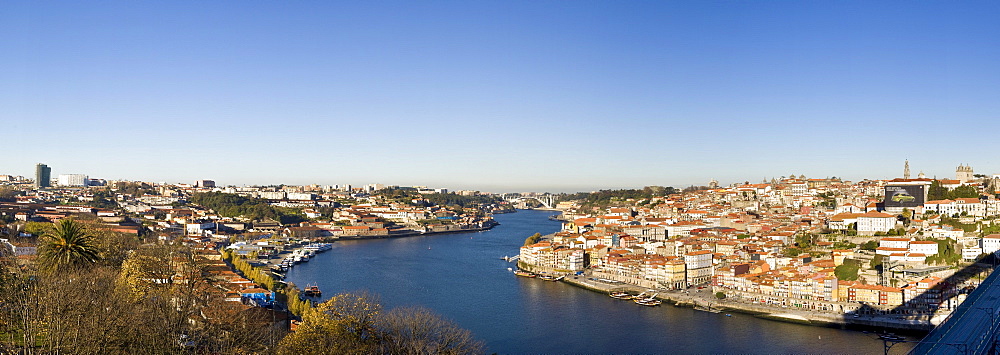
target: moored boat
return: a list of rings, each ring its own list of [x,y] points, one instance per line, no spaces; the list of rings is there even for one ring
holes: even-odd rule
[[[310,297],[319,297],[321,296],[321,292],[317,285],[308,285],[303,292],[305,296]]]
[[[650,296],[638,296],[633,299],[634,302],[640,305],[647,306],[659,306],[662,302],[654,297],[658,294],[655,293]]]
[[[637,304],[645,306],[659,306],[662,302],[659,300],[649,297],[651,298],[634,299],[633,301]]]
[[[622,291],[617,291],[609,294],[610,297],[617,299],[628,300],[633,299],[634,296],[626,292]]]
[[[537,276],[537,275],[531,273],[526,271],[521,270],[517,270],[513,272],[515,273],[514,274],[518,276],[525,277],[533,278]]]

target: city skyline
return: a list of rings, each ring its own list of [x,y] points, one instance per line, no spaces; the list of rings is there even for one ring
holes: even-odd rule
[[[507,3],[253,4],[179,2],[153,5],[131,3],[77,4],[33,2],[0,4],[0,48],[5,71],[0,82],[0,120],[19,142],[4,155],[4,173],[31,177],[37,162],[53,167],[52,175],[80,173],[99,178],[188,183],[209,178],[225,185],[374,183],[437,186],[488,191],[542,191],[567,192],[655,185],[683,187],[717,180],[724,184],[797,174],[853,180],[901,177],[903,161],[909,159],[913,174],[951,178],[958,164],[969,164],[980,174],[1000,173],[1000,163],[991,154],[999,145],[974,133],[997,130],[999,68],[991,63],[1000,53],[1000,5],[990,2],[961,4],[840,2],[762,3]]]
[[[671,186],[679,190],[689,186],[711,186],[715,184],[719,186],[738,186],[744,183],[754,184],[758,182],[771,183],[775,179],[783,179],[787,177],[793,179],[804,176],[808,179],[824,179],[837,178],[847,182],[856,182],[864,180],[921,179],[941,179],[950,180],[955,179],[964,181],[973,179],[973,175],[996,176],[1000,174],[984,174],[973,171],[975,168],[967,164],[959,164],[952,175],[925,174],[921,169],[918,174],[911,174],[908,160],[904,162],[904,167],[899,176],[883,178],[875,178],[867,177],[856,180],[834,175],[820,177],[801,174],[796,174],[767,176],[760,180],[746,179],[719,184],[717,180],[712,180],[707,184],[673,185],[660,185],[650,184],[639,186],[616,186],[604,187],[588,190],[584,189],[576,190],[562,188],[534,190],[515,190],[491,189],[473,186],[465,186],[454,188],[450,186],[419,184],[403,184],[385,183],[380,181],[370,182],[310,183],[293,184],[285,183],[259,183],[229,184],[222,182],[217,186],[272,186],[277,185],[300,186],[315,185],[344,187],[342,186],[358,187],[382,185],[382,186],[425,187],[436,189],[443,188],[452,191],[466,191],[470,190],[495,193],[514,193],[519,192],[556,193],[592,192],[600,190],[637,188],[649,186]],[[165,184],[184,184],[197,185],[209,180],[214,186],[217,182],[211,179],[197,179],[193,181],[168,181],[160,179],[149,179],[145,180],[120,178],[111,179],[100,177],[92,177],[103,182],[110,181],[136,181]],[[75,178],[82,181],[94,180],[89,175],[75,173],[71,174],[61,173],[54,176],[60,180],[58,186],[86,186],[86,183],[69,184],[64,182]],[[51,167],[43,163],[36,164],[35,177],[37,177],[42,166],[46,170],[45,175],[49,177],[49,181],[55,181],[51,174]],[[7,176],[31,179],[33,177],[14,174],[3,174]],[[33,182],[37,185],[39,179],[35,178]]]

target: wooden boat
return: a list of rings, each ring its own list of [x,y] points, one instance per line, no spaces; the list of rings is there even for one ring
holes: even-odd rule
[[[609,294],[609,296],[616,299],[629,300],[633,299],[634,296],[626,292],[621,291],[617,291]]]
[[[518,276],[532,278],[536,277],[537,275],[521,270],[518,270],[514,271],[514,274]]]
[[[662,302],[659,300],[655,299],[656,294],[654,293],[653,295],[644,297],[637,297],[632,300],[639,305],[648,306],[659,306]]]
[[[659,306],[662,302],[659,300],[652,298],[644,298],[642,299],[634,299],[633,301],[637,304],[645,306]]]

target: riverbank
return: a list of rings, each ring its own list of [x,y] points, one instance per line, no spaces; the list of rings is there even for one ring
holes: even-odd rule
[[[747,314],[759,318],[791,323],[823,327],[830,327],[844,329],[881,329],[886,328],[906,331],[912,333],[924,333],[932,329],[934,325],[928,322],[894,318],[882,316],[860,316],[856,318],[845,314],[825,313],[815,312],[748,304],[715,299],[709,291],[694,289],[694,295],[691,290],[654,290],[657,299],[670,303],[677,307],[688,307],[703,311],[714,313],[723,313],[727,312]],[[610,283],[588,279],[584,276],[570,276],[563,279],[565,283],[592,291],[607,294],[613,291],[623,291],[636,294],[649,291],[648,289],[633,285],[622,283]]]
[[[411,231],[392,233],[391,231],[388,235],[380,236],[341,236],[332,240],[368,240],[383,239],[400,238],[420,236],[438,235],[471,232],[479,232],[489,230],[499,225],[497,221],[492,221],[492,223],[479,227],[465,228],[453,230],[439,231]]]

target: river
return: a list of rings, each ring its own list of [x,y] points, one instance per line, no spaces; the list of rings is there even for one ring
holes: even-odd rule
[[[516,277],[507,269],[515,266],[500,257],[516,255],[525,238],[536,232],[547,234],[557,231],[561,224],[546,218],[556,213],[543,211],[520,211],[494,216],[500,225],[489,231],[389,239],[336,242],[334,248],[289,271],[287,279],[298,285],[318,284],[326,297],[342,292],[365,291],[376,293],[385,307],[412,306],[426,307],[472,331],[478,339],[485,341],[489,351],[500,353],[769,353],[835,353],[870,354],[883,352],[882,342],[863,332],[800,325],[767,320],[741,314],[727,316],[665,305],[653,308],[643,307],[562,283]],[[899,353],[906,344],[900,344],[892,352]]]

